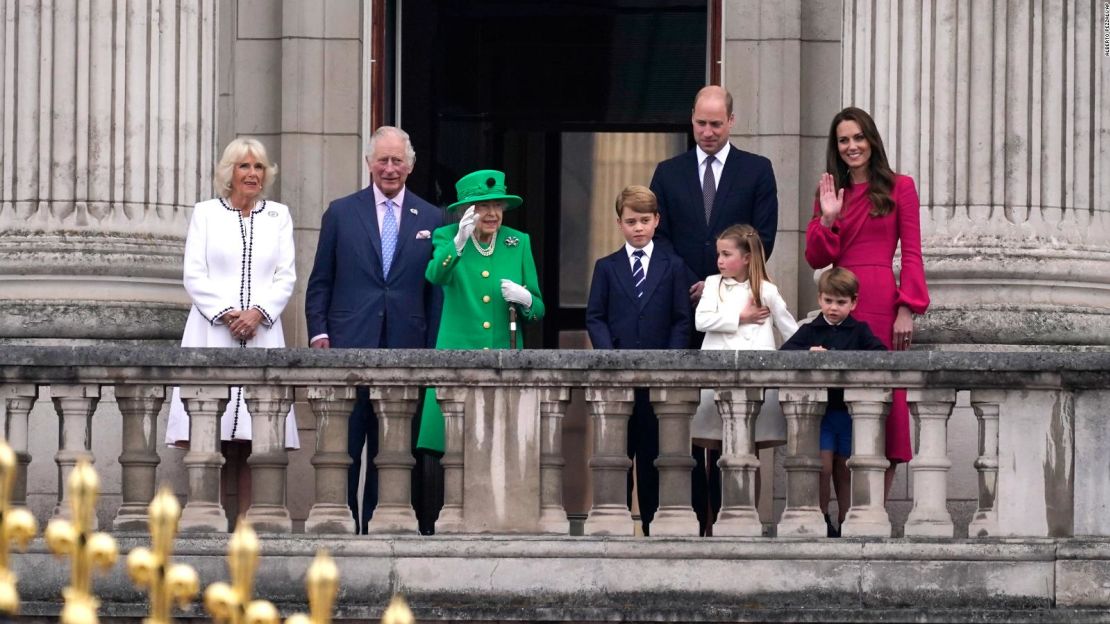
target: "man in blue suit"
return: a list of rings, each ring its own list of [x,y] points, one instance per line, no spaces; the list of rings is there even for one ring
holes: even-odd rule
[[[622,248],[596,262],[586,312],[586,326],[594,349],[680,349],[686,346],[691,326],[691,310],[688,298],[690,284],[689,271],[677,255],[653,241],[659,219],[656,198],[647,187],[633,185],[622,191],[616,202],[617,222],[627,242]],[[641,388],[634,391],[634,406],[628,429],[628,457],[635,460],[638,501],[644,535],[650,535],[650,524],[658,507],[658,470],[653,463],[658,456],[658,422],[651,405],[648,390]],[[628,481],[628,497],[631,506],[631,472]]]
[[[396,127],[384,126],[374,132],[366,149],[366,159],[373,185],[332,202],[323,215],[315,260],[307,286],[305,308],[311,347],[316,348],[434,348],[443,293],[425,280],[424,274],[432,253],[432,232],[444,224],[444,212],[405,188],[405,183],[416,158],[408,134]],[[360,532],[364,534],[377,502],[377,472],[373,462],[378,450],[378,425],[365,388],[361,388],[349,422],[348,450],[353,461],[348,474],[348,501]],[[363,446],[368,457],[361,515],[358,510],[358,486]]]

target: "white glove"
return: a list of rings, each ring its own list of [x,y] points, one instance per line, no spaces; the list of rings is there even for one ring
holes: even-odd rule
[[[502,279],[500,283],[502,296],[506,302],[519,304],[526,308],[530,308],[533,300],[532,295],[527,289],[508,279]]]
[[[466,211],[459,223],[459,228],[454,238],[454,242],[457,253],[461,253],[468,239],[475,229],[477,219],[475,206],[471,205]]]

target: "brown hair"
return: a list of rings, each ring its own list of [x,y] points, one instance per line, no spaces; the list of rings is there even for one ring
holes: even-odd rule
[[[717,240],[732,240],[741,252],[750,254],[748,277],[754,302],[758,306],[763,306],[761,295],[762,282],[770,280],[766,267],[766,261],[763,245],[758,233],[752,226],[745,224],[736,224],[727,228],[718,236]]]
[[[636,213],[645,214],[658,214],[658,206],[655,194],[647,187],[640,185],[630,185],[621,191],[616,199],[615,208],[618,219],[622,218],[623,214],[623,209],[627,208]]]
[[[871,154],[868,164],[869,176],[869,185],[868,192],[871,204],[870,216],[883,217],[893,211],[895,204],[891,195],[894,184],[894,173],[890,168],[883,143],[874,121],[866,111],[855,107],[848,107],[836,114],[832,121],[829,132],[826,157],[826,171],[834,176],[837,191],[851,185],[849,168],[838,153],[837,128],[843,121],[852,121],[858,124],[870,146]]]
[[[857,300],[859,289],[859,283],[855,274],[847,269],[839,267],[835,267],[823,272],[818,281],[818,290],[820,294],[825,294],[835,296],[848,297],[853,300]]]

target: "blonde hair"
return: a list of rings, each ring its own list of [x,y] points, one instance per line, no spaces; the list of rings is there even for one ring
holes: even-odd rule
[[[615,210],[619,220],[623,215],[623,209],[626,207],[636,213],[645,214],[658,214],[658,205],[656,196],[649,188],[641,185],[630,185],[621,191],[616,200]]]
[[[761,295],[762,283],[771,281],[766,268],[766,261],[762,241],[757,232],[752,226],[744,224],[737,224],[727,228],[718,236],[717,240],[731,240],[741,252],[749,254],[748,277],[753,299],[757,306],[763,306]]]
[[[215,169],[214,178],[214,190],[220,196],[226,198],[231,194],[231,183],[235,166],[250,153],[265,167],[262,195],[266,195],[276,179],[278,171],[277,164],[270,161],[263,143],[251,137],[240,137],[231,141],[225,148]]]

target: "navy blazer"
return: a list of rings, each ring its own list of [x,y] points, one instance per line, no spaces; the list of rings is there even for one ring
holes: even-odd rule
[[[868,325],[849,315],[837,326],[829,325],[821,314],[808,323],[801,324],[793,336],[789,337],[779,349],[784,350],[807,350],[817,345],[828,350],[863,350],[880,351],[887,350],[885,346],[873,333]],[[827,410],[847,411],[842,389],[829,388],[827,399]]]
[[[687,349],[692,322],[692,314],[688,295],[690,284],[688,270],[680,258],[666,248],[656,244],[649,262],[642,297],[637,300],[632,279],[631,264],[624,248],[597,261],[594,268],[586,314],[587,330],[594,349]]]
[[[309,339],[320,334],[328,334],[332,348],[434,348],[442,301],[442,291],[425,280],[424,274],[432,254],[432,232],[444,224],[444,212],[407,190],[401,207],[397,247],[388,279],[383,277],[381,241],[372,186],[333,201],[323,215],[315,260],[306,291],[305,309]]]
[[[758,231],[768,259],[772,254],[778,223],[777,187],[771,162],[763,156],[739,150],[731,146],[718,184],[710,224],[705,223],[704,204],[696,150],[692,150],[662,162],[657,166],[650,185],[657,198],[661,219],[656,236],[669,242],[699,281],[716,272],[716,237],[733,224],[749,224]]]

